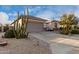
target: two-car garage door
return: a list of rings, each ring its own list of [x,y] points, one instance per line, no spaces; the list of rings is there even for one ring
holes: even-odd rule
[[[29,22],[28,24],[28,28],[27,26],[29,32],[37,32],[44,31],[43,24],[44,23],[36,22]]]

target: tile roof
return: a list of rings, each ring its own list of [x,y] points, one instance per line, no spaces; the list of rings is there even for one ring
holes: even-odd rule
[[[44,19],[38,17],[26,15],[21,15],[20,17],[19,15],[19,19],[18,17],[14,22],[10,23],[12,24],[18,20],[22,18],[24,18],[27,19],[25,18],[36,20],[42,21],[46,21],[48,20]]]

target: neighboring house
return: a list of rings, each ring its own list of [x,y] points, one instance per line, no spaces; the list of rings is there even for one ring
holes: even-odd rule
[[[4,25],[0,23],[0,32],[4,32],[8,30],[9,29],[9,25],[7,24]]]
[[[79,27],[79,20],[77,26]]]
[[[4,26],[6,25],[2,25],[0,22],[0,32],[4,32]]]
[[[2,27],[3,29],[1,22],[0,25],[0,32],[4,31],[3,30]]]
[[[47,30],[55,30],[60,28],[60,26],[59,21],[53,20],[54,21],[48,20],[50,21],[46,21],[44,25],[44,28]]]
[[[53,26],[51,26],[55,29],[59,29],[60,27],[59,21],[55,20],[53,20],[52,23]]]
[[[17,20],[16,20],[12,23],[10,24],[15,27],[13,28],[16,29],[17,29],[17,27],[22,26],[23,23],[25,27],[28,32],[37,32],[44,31],[44,27],[42,26],[44,26],[44,22],[47,20],[43,19],[37,17],[25,15],[20,15],[22,16],[19,16]],[[28,19],[28,23],[27,24],[27,19]],[[26,26],[27,25],[27,28]]]

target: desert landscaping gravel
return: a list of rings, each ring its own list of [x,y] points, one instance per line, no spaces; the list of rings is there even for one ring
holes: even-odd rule
[[[3,54],[46,54],[50,53],[50,50],[46,47],[42,46],[38,46],[37,43],[36,43],[31,39],[27,38],[29,39],[18,39],[12,38],[14,39],[9,39],[3,38],[5,39],[1,38],[1,40],[7,41],[8,45],[3,47],[0,47],[0,53]]]

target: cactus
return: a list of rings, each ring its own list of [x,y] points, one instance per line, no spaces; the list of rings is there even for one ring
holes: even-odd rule
[[[28,37],[24,34],[26,34],[26,29],[24,21],[25,23],[25,19],[22,18],[22,23],[21,27],[19,23],[14,32],[15,33],[15,37],[18,39],[21,38],[25,38],[25,36]],[[17,21],[17,23],[18,23],[18,22]]]
[[[26,16],[22,16],[21,17],[22,21],[22,25],[20,27],[20,23],[19,25],[17,20],[17,26],[14,32],[15,33],[15,37],[17,38],[21,38],[25,37],[23,38],[28,37],[28,33],[29,35],[28,31],[25,30],[27,30],[28,20],[28,15],[27,15],[27,19],[26,21]],[[27,10],[27,14],[28,14],[28,8]],[[24,14],[25,15],[25,11]],[[18,17],[19,19],[19,16]]]
[[[29,12],[27,7],[27,15],[26,19],[27,17],[26,26],[26,31],[28,27],[28,20],[29,22],[28,16],[29,18]],[[27,30],[26,32],[27,38],[29,34]]]

